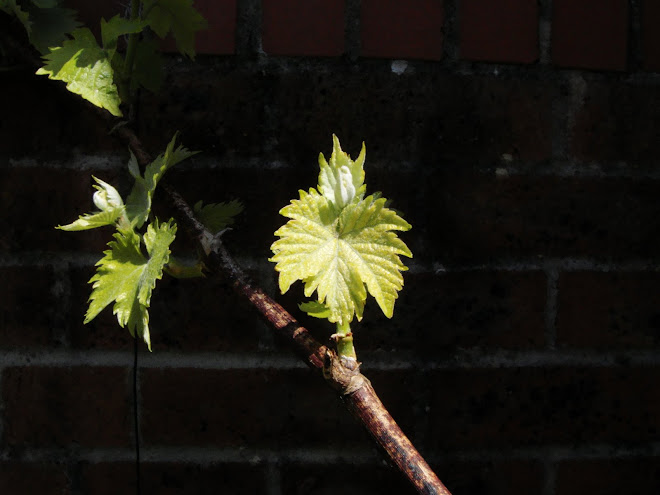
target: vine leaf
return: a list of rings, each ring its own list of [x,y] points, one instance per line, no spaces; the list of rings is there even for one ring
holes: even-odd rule
[[[14,14],[23,25],[33,46],[42,54],[48,53],[50,47],[59,46],[65,39],[67,34],[80,26],[75,17],[77,13],[73,10],[57,7],[58,0],[35,0],[20,2],[13,0],[0,0],[0,9],[10,14]]]
[[[308,193],[300,191],[300,200],[294,200],[279,212],[290,220],[274,234],[280,238],[271,246],[274,255],[270,260],[277,263],[275,268],[279,273],[279,287],[284,294],[295,280],[303,280],[305,296],[310,297],[316,290],[318,302],[325,305],[329,312],[329,321],[347,325],[355,316],[361,321],[367,290],[375,299],[385,315],[391,318],[397,293],[403,287],[403,278],[401,274],[406,268],[400,260],[400,255],[412,257],[412,253],[393,231],[406,231],[412,227],[393,211],[385,207],[385,199],[372,196],[351,203],[337,213],[328,198],[320,194],[313,188]]]
[[[114,224],[124,213],[124,204],[122,199],[117,190],[109,184],[93,176],[91,177],[98,183],[93,187],[98,190],[93,194],[93,201],[100,211],[93,213],[81,215],[78,220],[63,226],[57,226],[56,228],[67,231],[78,231],[91,229]]]
[[[144,23],[138,19],[130,19],[124,18],[118,15],[116,15],[108,21],[102,18],[100,23],[101,29],[101,35],[103,46],[107,53],[109,59],[112,59],[117,49],[117,42],[120,37],[129,34],[139,33],[145,28]]]
[[[114,302],[113,311],[121,327],[127,326],[132,336],[141,337],[151,351],[148,310],[153,289],[157,280],[162,278],[163,269],[169,258],[170,252],[169,247],[175,237],[176,225],[171,221],[160,225],[157,220],[148,226],[143,238],[148,257],[144,256],[140,248],[140,237],[132,231],[114,233],[115,240],[109,243],[110,250],[105,251],[104,256],[97,264],[97,273],[89,280],[93,285],[89,307],[83,322],[87,323],[94,319],[105,307]]]
[[[147,219],[151,210],[152,198],[157,185],[165,172],[174,165],[199,152],[194,151],[190,151],[181,145],[175,149],[174,147],[177,136],[176,133],[167,146],[165,152],[159,156],[147,166],[143,177],[140,173],[139,166],[136,158],[131,151],[131,157],[128,165],[129,171],[136,181],[126,201],[126,211],[128,219],[134,227],[141,228]]]
[[[196,31],[206,28],[207,24],[205,20],[201,15],[193,6],[192,0],[143,0],[145,11],[149,13],[146,18],[146,22],[160,38],[164,38],[171,30],[179,51],[190,58],[194,58],[195,54],[194,45],[194,41]]]
[[[338,138],[333,134],[333,150],[328,164],[322,152],[319,156],[320,173],[318,178],[319,190],[338,210],[350,203],[356,197],[363,199],[366,188],[364,181],[365,175],[363,168],[366,152],[364,142],[361,151],[356,161],[352,161],[349,156],[341,148]]]
[[[241,202],[237,200],[233,200],[228,202],[215,203],[204,205],[202,201],[198,201],[194,206],[194,212],[199,220],[212,234],[216,234],[228,226],[234,223],[234,217],[244,210]]]
[[[119,108],[120,100],[116,87],[113,81],[113,71],[110,60],[104,50],[99,47],[89,28],[76,29],[72,34],[73,39],[66,40],[60,47],[51,48],[50,54],[45,55],[46,65],[36,72],[40,75],[48,75],[50,79],[61,80],[67,83],[67,89],[72,92],[78,94],[95,105],[106,109],[115,116],[123,116]]]

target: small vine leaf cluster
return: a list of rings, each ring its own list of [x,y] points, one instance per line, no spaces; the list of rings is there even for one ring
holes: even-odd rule
[[[177,227],[173,219],[163,222],[151,215],[152,199],[157,186],[166,171],[178,163],[196,154],[181,146],[175,148],[176,134],[164,152],[146,167],[144,174],[140,173],[136,158],[132,153],[127,167],[135,183],[125,201],[113,186],[95,177],[93,201],[98,211],[83,215],[73,222],[56,228],[67,231],[78,231],[113,225],[116,231],[103,256],[96,265],[96,272],[89,282],[94,284],[84,322],[89,323],[106,307],[114,302],[113,311],[121,327],[127,327],[132,336],[141,338],[151,351],[151,341],[148,310],[152,293],[157,280],[161,279],[164,271],[176,277],[185,278],[202,275],[202,263],[186,264],[170,256],[170,246],[176,237]],[[242,204],[237,201],[203,205],[200,201],[196,209],[203,212],[199,219],[212,231],[216,232],[233,223],[233,217],[242,211]]]
[[[345,329],[354,318],[362,319],[367,293],[371,294],[387,317],[392,317],[395,300],[403,285],[402,271],[407,270],[399,256],[412,257],[412,253],[403,241],[397,237],[395,231],[407,231],[412,227],[393,210],[386,207],[386,200],[376,193],[365,197],[366,187],[363,167],[366,153],[364,145],[355,162],[342,150],[338,138],[333,135],[333,149],[329,162],[320,153],[319,160],[320,170],[317,189],[299,190],[299,197],[281,210],[279,214],[291,219],[274,234],[279,237],[271,246],[275,268],[279,273],[279,287],[284,294],[296,280],[304,282],[304,295],[309,298],[316,292],[316,300],[303,303],[301,309],[316,317],[325,318]]]
[[[171,33],[181,53],[191,58],[195,56],[194,43],[195,33],[206,27],[206,21],[194,8],[191,0],[150,0],[134,1],[136,8],[132,10],[130,17],[114,16],[109,20],[101,19],[101,44],[88,27],[83,27],[75,20],[75,11],[59,7],[60,0],[0,0],[0,10],[16,16],[24,26],[33,45],[43,56],[45,64],[36,73],[65,82],[68,90],[119,117],[123,115],[120,105],[124,102],[140,87],[154,92],[159,89],[163,79],[162,64],[157,42],[152,33],[161,39]],[[123,43],[123,37],[128,37],[128,43]]]

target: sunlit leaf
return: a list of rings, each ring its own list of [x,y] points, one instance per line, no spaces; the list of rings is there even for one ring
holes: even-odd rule
[[[81,28],[72,33],[73,39],[65,40],[62,46],[53,48],[45,57],[46,65],[38,70],[37,74],[48,75],[50,79],[61,80],[67,83],[67,90],[80,95],[95,105],[106,109],[115,116],[121,116],[122,114],[119,108],[120,100],[116,87],[113,81],[113,70],[105,52],[98,45],[91,31],[87,28]]]
[[[89,281],[94,285],[90,298],[90,304],[84,320],[86,324],[94,319],[105,307],[114,302],[113,311],[121,327],[128,326],[131,335],[141,337],[151,350],[148,309],[152,292],[157,280],[162,278],[163,269],[169,258],[170,252],[169,247],[175,237],[176,227],[171,221],[160,225],[157,221],[148,226],[143,238],[147,253],[146,257],[141,251],[140,237],[133,232],[119,232],[114,235],[115,239],[109,243],[110,250],[104,252],[104,256],[97,264],[97,272]]]

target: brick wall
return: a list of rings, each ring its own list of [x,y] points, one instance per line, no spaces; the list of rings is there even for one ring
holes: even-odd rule
[[[186,146],[204,151],[170,175],[189,201],[241,198],[248,207],[226,241],[256,280],[275,294],[275,272],[267,260],[273,231],[284,221],[277,213],[301,189],[315,184],[318,152],[329,153],[333,131],[352,155],[367,141],[367,186],[384,193],[414,226],[403,237],[415,253],[392,321],[380,315],[372,302],[356,331],[359,359],[386,405],[454,494],[573,494],[656,493],[660,491],[660,144],[660,10],[654,0],[375,0],[197,1],[211,28],[200,36],[197,63],[170,57],[166,88],[160,95],[143,95],[137,128],[152,152],[158,152],[178,129]],[[0,73],[3,101],[0,113],[0,436],[0,493],[82,494],[129,493],[135,489],[132,342],[106,312],[89,325],[81,325],[90,277],[108,232],[64,233],[51,228],[91,209],[91,174],[126,187],[126,151],[78,104],[63,96],[52,83],[20,68]],[[325,389],[242,303],[217,282],[164,280],[155,290],[152,315],[153,353],[140,352],[138,385],[143,493],[262,493],[266,494],[411,493],[407,486],[387,468],[331,391]],[[330,329],[296,313],[300,290],[278,298],[324,341]],[[87,19],[110,14],[115,5],[77,1]]]

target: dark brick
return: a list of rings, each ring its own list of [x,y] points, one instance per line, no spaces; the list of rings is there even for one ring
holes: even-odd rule
[[[598,444],[609,444],[622,447],[650,445],[660,439],[660,404],[655,399],[659,368],[628,368],[534,367],[513,369],[478,369],[436,372],[428,384],[432,395],[429,411],[430,428],[427,440],[432,447],[443,452],[447,449],[510,448],[549,444],[578,448]]]
[[[575,495],[589,493],[597,493],[601,495],[616,495],[622,493],[637,495],[656,493],[660,492],[660,464],[657,457],[650,457],[643,456],[627,458],[574,460],[561,461],[557,466],[556,495]]]
[[[143,415],[142,429],[144,442],[148,445],[190,445],[224,447],[287,448],[322,444],[329,448],[358,446],[367,443],[365,435],[346,411],[334,394],[323,383],[322,379],[307,370],[277,371],[260,369],[216,371],[189,369],[162,370],[150,369],[142,372]],[[388,405],[403,428],[411,429],[410,408],[411,396],[406,391],[407,380],[400,375],[374,375],[377,391],[381,383],[389,384],[382,401]]]
[[[497,0],[493,1],[475,0],[462,0],[460,4],[460,56],[465,59],[485,61],[523,63],[531,63],[537,60],[539,55],[538,40],[538,3],[534,0]]]
[[[338,71],[327,75],[292,73],[284,75],[276,90],[273,107],[277,112],[274,116],[279,124],[277,131],[277,151],[288,160],[312,162],[309,157],[328,149],[329,137],[333,132],[339,136],[345,150],[356,154],[362,141],[366,141],[369,163],[382,162],[399,169],[399,164],[420,161],[432,167],[460,167],[499,163],[503,154],[510,154],[517,160],[540,160],[548,158],[551,148],[551,89],[546,83],[472,76],[468,78],[421,73],[396,75],[372,72],[344,73]]]
[[[644,68],[651,71],[660,72],[660,32],[657,28],[660,17],[660,3],[653,0],[642,0],[641,7],[641,24],[643,44],[642,48],[644,57]]]
[[[453,354],[459,349],[476,348],[501,348],[518,349],[542,346],[544,342],[544,313],[546,294],[546,278],[542,273],[476,271],[433,274],[404,274],[405,285],[395,306],[394,318],[387,320],[373,301],[369,301],[363,322],[355,325],[356,343],[359,350],[371,350],[378,349],[393,351],[414,349],[426,356]]]
[[[557,329],[557,341],[559,345],[601,348],[647,348],[660,346],[660,290],[660,275],[652,272],[611,272],[605,273],[583,272],[562,273],[559,280],[559,295]]]
[[[263,14],[263,50],[270,55],[333,56],[337,56],[342,54],[344,50],[344,1],[328,0],[264,0],[262,4]]]
[[[264,124],[267,119],[265,104],[270,87],[270,78],[260,74],[254,74],[244,70],[228,69],[222,72],[197,64],[189,71],[169,76],[162,90],[157,94],[144,94],[141,103],[139,134],[146,147],[158,153],[162,151],[175,133],[181,131],[180,142],[190,149],[202,151],[206,156],[212,154],[219,157],[253,156],[261,153],[268,137],[264,132]],[[186,170],[186,162],[177,167]]]
[[[45,76],[34,76],[34,70],[8,72],[0,80],[0,92],[12,96],[3,102],[0,124],[0,149],[4,156],[18,157],[22,156],[55,158],[69,156],[72,148],[80,150],[98,152],[103,150],[116,149],[116,141],[108,135],[106,127],[77,95],[68,94],[62,81],[51,81]]]
[[[65,495],[70,493],[69,488],[69,482],[65,470],[60,466],[47,463],[28,463],[8,461],[0,462],[0,492],[4,494],[28,494],[55,495]]]
[[[165,350],[202,351],[229,351],[233,352],[256,351],[264,344],[260,340],[260,328],[264,325],[255,311],[228,287],[217,281],[209,278],[201,279],[178,280],[168,277],[159,282],[152,298],[151,319],[150,323],[154,351]]]
[[[0,269],[0,279],[3,283],[0,293],[0,347],[4,348],[51,345],[53,343],[51,334],[52,322],[58,313],[58,305],[62,303],[57,300],[53,291],[55,280],[52,268],[20,267],[5,267]]]
[[[426,211],[414,210],[407,218],[415,227],[415,234],[429,243],[425,254],[435,260],[501,258],[541,256],[592,256],[597,258],[654,256],[660,240],[657,225],[660,212],[658,182],[649,179],[607,178],[564,178],[512,176],[507,178],[482,176],[430,176],[426,182],[429,189],[425,195]]]
[[[442,46],[443,36],[442,30],[444,21],[444,12],[442,0],[416,0],[403,3],[396,0],[362,0],[361,5],[360,23],[361,43],[361,55],[368,57],[383,57],[390,58],[440,60],[443,54]]]
[[[628,2],[624,0],[583,0],[578,2],[571,0],[554,0],[552,4],[552,62],[559,66],[603,70],[626,70],[628,22]]]
[[[654,170],[660,153],[660,145],[653,131],[660,121],[660,88],[652,85],[632,85],[616,83],[593,82],[588,84],[583,103],[577,114],[570,142],[570,151],[579,160],[621,164],[625,161],[632,170],[637,170],[641,167]]]
[[[81,214],[88,213],[96,209],[92,202],[93,189],[90,171],[82,171],[47,168],[0,168],[0,208],[4,212],[0,220],[0,251],[10,252],[27,251],[96,251],[100,253],[111,238],[111,232],[107,229],[98,229],[72,233],[54,229],[56,225],[62,225],[72,222]],[[114,183],[114,173],[97,173],[101,179]]]
[[[210,465],[201,465],[186,463],[159,463],[141,462],[141,480],[140,489],[148,493],[157,493],[163,495],[180,495],[193,494],[198,495],[224,493],[262,493],[265,489],[264,473],[260,467],[244,465],[214,463]],[[135,465],[131,463],[102,463],[98,464],[86,464],[81,466],[81,492],[99,495],[114,495],[120,493],[131,493],[136,491],[135,474]]]
[[[544,469],[540,462],[520,460],[494,460],[489,462],[447,461],[431,465],[443,482],[452,493],[466,495],[519,495],[538,494],[543,492],[544,476]]]
[[[328,495],[337,493],[348,494],[372,494],[395,493],[404,495],[417,493],[405,478],[393,468],[356,465],[340,463],[341,464],[315,465],[295,465],[287,464],[282,469],[282,491],[286,494],[311,495]]]
[[[44,447],[49,446],[67,447],[74,445],[101,447],[130,447],[130,406],[127,370],[119,368],[82,367],[68,368],[26,367],[13,367],[4,369],[2,377],[5,422],[3,440],[7,445],[20,449],[30,446]]]

